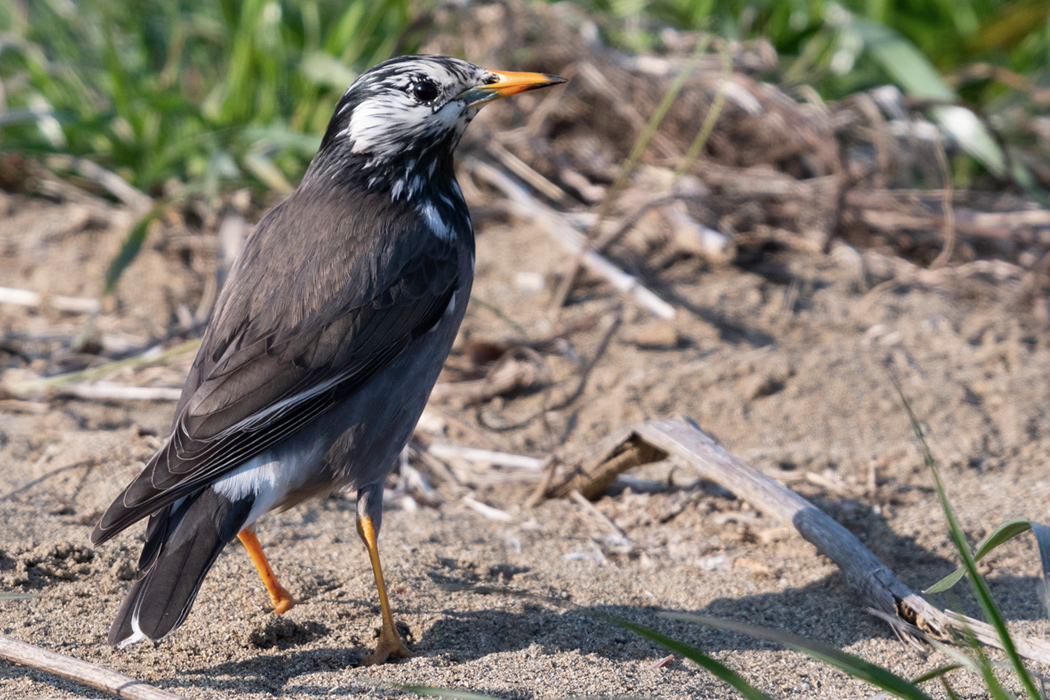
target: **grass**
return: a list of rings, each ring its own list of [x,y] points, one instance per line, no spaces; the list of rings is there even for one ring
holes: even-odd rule
[[[179,182],[211,194],[228,183],[248,181],[283,192],[302,174],[337,99],[358,71],[393,54],[415,51],[419,42],[412,29],[434,1],[384,0],[34,0],[20,3],[0,3],[0,84],[5,105],[0,105],[0,145],[28,155],[60,153],[89,158],[155,197]],[[1050,73],[1050,4],[1037,0],[936,2],[932,0],[765,0],[755,3],[702,0],[584,0],[583,5],[597,14],[611,43],[641,51],[655,44],[662,24],[687,29],[704,28],[730,39],[767,38],[783,57],[787,79],[812,84],[828,99],[885,82],[895,83],[910,94],[952,101],[960,98],[991,113],[1025,101],[1024,85],[1036,85]],[[993,174],[1004,177],[1007,162],[986,132],[970,138],[960,129],[964,147]],[[990,64],[996,71],[967,71],[975,63]]]
[[[931,451],[920,423],[898,382],[893,380],[932,479],[951,539],[962,561],[961,569],[930,588],[945,591],[966,575],[987,620],[994,628],[1003,647],[1006,664],[992,663],[972,633],[965,634],[962,641],[968,646],[968,655],[952,647],[936,645],[958,662],[943,665],[910,681],[875,664],[821,642],[804,638],[784,631],[764,628],[736,621],[689,614],[667,613],[660,617],[698,624],[778,643],[840,670],[872,687],[901,698],[927,700],[931,697],[918,686],[933,681],[938,681],[949,698],[958,697],[947,676],[958,669],[970,670],[981,678],[988,696],[996,700],[1015,700],[1015,696],[1005,689],[996,671],[1008,674],[1019,686],[1028,700],[1047,700],[1018,653],[1001,612],[986,582],[976,568],[976,561],[1010,539],[1030,530],[1036,534],[1043,566],[1043,581],[1050,580],[1050,527],[1019,520],[1008,521],[991,534],[975,553],[971,551],[949,500],[940,475],[939,467]],[[609,623],[631,631],[693,661],[732,687],[742,696],[750,699],[769,697],[730,668],[696,648],[645,627],[622,620],[610,618]]]
[[[302,172],[340,95],[359,69],[390,56],[397,48],[414,49],[405,34],[413,18],[408,0],[300,0],[222,0],[208,3],[197,0],[34,0],[28,3],[0,3],[0,74],[9,108],[0,117],[0,132],[4,147],[30,154],[65,153],[89,157],[153,196],[159,194],[168,180],[195,183],[214,192],[223,182],[250,178],[273,189],[283,189]]]
[[[1011,90],[994,79],[964,79],[959,71],[970,63],[983,62],[1006,67],[1012,72],[1032,77],[1046,74],[1050,35],[1046,25],[1050,15],[1050,5],[1040,0],[1019,0],[1007,4],[997,0],[958,0],[951,2],[926,0],[762,0],[758,2],[699,0],[585,0],[584,6],[615,21],[608,23],[607,36],[614,41],[641,51],[653,46],[653,25],[658,22],[685,29],[703,28],[730,39],[767,39],[792,65],[789,71],[796,80],[815,84],[825,97],[841,97],[891,78],[851,25],[858,20],[886,27],[928,58],[939,74],[953,76],[963,85],[965,100],[983,106]]]

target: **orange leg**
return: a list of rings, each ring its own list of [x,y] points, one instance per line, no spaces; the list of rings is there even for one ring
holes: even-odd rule
[[[266,587],[274,607],[273,613],[282,614],[293,608],[297,601],[291,595],[277,580],[274,573],[269,564],[257,537],[251,529],[244,529],[237,535],[247,550],[256,568]]]
[[[396,629],[388,599],[386,587],[380,564],[377,537],[372,519],[368,515],[357,518],[357,529],[368,550],[377,586],[381,606],[382,626],[376,651],[362,659],[362,664],[368,666],[383,663],[390,657],[405,658],[412,656],[411,652],[402,641]]]

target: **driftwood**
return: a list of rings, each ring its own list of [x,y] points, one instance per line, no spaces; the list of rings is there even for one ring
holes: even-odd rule
[[[88,662],[64,655],[13,639],[0,634],[0,658],[7,661],[47,672],[129,700],[186,700],[184,696],[173,694],[94,663]]]
[[[621,472],[645,464],[666,458],[665,452],[653,446],[630,431],[624,430],[611,435],[600,443],[589,458],[582,461],[574,468],[566,472],[546,487],[545,492],[546,497],[568,497],[574,492],[579,492],[584,497],[592,500],[596,498],[610,486]]]
[[[732,492],[760,510],[789,524],[841,569],[850,585],[861,595],[863,605],[879,617],[888,621],[914,643],[924,639],[950,643],[971,633],[982,643],[997,648],[1002,648],[994,629],[981,621],[937,608],[909,588],[849,531],[805,499],[730,453],[689,419],[682,417],[645,423],[613,433],[563,478],[552,480],[545,492],[549,496],[570,495],[573,490],[598,495],[597,484],[607,484],[620,471],[651,461],[669,459]],[[1050,643],[1014,634],[1013,638],[1019,654],[1035,661],[1050,663]]]

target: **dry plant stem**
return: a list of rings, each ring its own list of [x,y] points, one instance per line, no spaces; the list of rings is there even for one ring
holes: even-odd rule
[[[74,172],[79,176],[97,183],[113,196],[120,200],[140,215],[150,209],[153,205],[153,200],[147,195],[134,187],[118,175],[98,165],[92,161],[65,154],[50,155],[46,160],[47,165],[51,170],[65,169]]]
[[[646,202],[622,222],[618,228],[598,237],[593,244],[593,249],[602,253],[621,239],[635,227],[648,212],[654,209],[664,207],[675,202],[683,200],[683,196],[671,195]]]
[[[994,631],[988,624],[952,612],[939,610],[905,585],[849,531],[803,498],[733,455],[688,419],[680,417],[645,423],[618,431],[603,441],[570,477],[577,481],[589,474],[601,474],[605,480],[607,471],[622,470],[654,459],[625,459],[636,450],[646,450],[657,459],[668,457],[738,495],[760,510],[790,524],[842,570],[851,586],[860,593],[873,614],[890,621],[912,641],[927,639],[943,642],[954,642],[953,633],[971,629],[981,643],[1000,648]],[[1013,635],[1019,655],[1044,663],[1050,663],[1050,643]],[[546,492],[571,494],[571,489],[554,487]]]
[[[547,494],[555,480],[561,461],[555,456],[550,456],[544,468],[544,475],[542,480],[526,500],[524,504],[526,508],[532,508],[538,505],[548,498]]]
[[[585,264],[584,258],[593,248],[592,243],[633,170],[637,165],[648,146],[650,141],[689,77],[699,63],[710,41],[710,37],[705,36],[699,39],[689,62],[678,74],[635,142],[631,151],[599,206],[597,218],[563,278],[551,302],[551,313],[556,316],[567,300],[581,267]]]
[[[480,161],[469,159],[469,166],[474,174],[503,192],[509,199],[513,209],[518,216],[536,223],[547,229],[555,239],[572,253],[582,253],[582,265],[591,272],[604,278],[618,290],[631,294],[637,301],[659,317],[670,320],[676,313],[673,307],[639,282],[636,278],[626,273],[592,250],[586,248],[585,238],[559,213],[536,199],[498,170]]]
[[[470,496],[464,496],[461,500],[462,503],[481,515],[491,520],[502,522],[512,522],[513,516],[506,512],[478,501]]]
[[[948,626],[962,634],[966,634],[967,629],[980,642],[997,649],[1002,650],[1003,646],[994,627],[988,623],[965,616],[951,610],[945,610],[946,622]],[[1017,651],[1021,656],[1046,664],[1050,664],[1050,644],[1043,640],[1033,639],[1012,634],[1011,636]]]
[[[526,456],[440,443],[432,443],[426,448],[430,453],[440,459],[449,458],[459,458],[467,461],[537,471],[543,468],[545,460]]]
[[[197,350],[202,340],[196,339],[181,343],[167,350],[161,350],[159,346],[155,346],[136,356],[80,371],[34,380],[25,381],[6,387],[13,395],[21,396],[43,391],[61,386],[94,380],[120,369],[128,367],[136,368],[150,366],[163,363],[175,357]]]
[[[431,394],[431,400],[441,401],[456,398],[465,406],[481,404],[493,398],[536,385],[544,379],[542,371],[533,364],[514,360],[497,367],[487,378],[457,382],[445,382],[437,384]]]
[[[953,187],[946,154],[942,141],[937,139],[934,143],[937,163],[944,185],[942,201],[943,230],[944,242],[942,249],[930,265],[930,269],[936,269],[945,265],[949,262],[954,251],[956,241],[954,215],[954,211],[952,203]]]
[[[575,468],[549,484],[545,490],[547,497],[566,497],[577,491],[584,497],[593,500],[602,494],[615,480],[617,475],[631,468],[663,459],[664,454],[644,441],[639,439],[625,430],[614,433],[601,442],[593,452],[591,457],[583,461]]]
[[[567,199],[568,197],[564,190],[527,164],[505,148],[497,140],[490,140],[487,144],[486,149],[491,155],[508,169],[535,189],[555,202]]]
[[[0,287],[0,304],[8,304],[32,308],[49,307],[58,311],[74,313],[97,313],[101,309],[99,300],[95,298],[72,297],[57,295],[50,296],[28,290]]]
[[[54,391],[54,395],[71,397],[88,400],[115,401],[178,401],[182,392],[182,388],[166,387],[147,387],[123,385],[109,382],[98,382],[96,383],[70,384],[57,387]]]
[[[173,694],[148,685],[143,682],[96,664],[60,654],[4,636],[0,634],[0,657],[10,662],[41,670],[74,681],[128,700],[186,700],[184,696]]]
[[[969,636],[983,644],[999,650],[1004,648],[993,626],[986,623],[957,613],[951,610],[945,610],[943,621],[946,629],[958,633],[958,642],[960,646],[968,646],[967,640]],[[893,627],[896,632],[912,636],[936,645],[946,643],[942,635],[932,635],[926,631],[895,616],[869,607],[867,613],[885,621]],[[1018,654],[1027,659],[1050,665],[1050,643],[1042,640],[1023,637],[1011,635]]]
[[[621,544],[626,545],[630,545],[630,540],[623,531],[616,525],[614,521],[598,509],[592,502],[582,495],[579,491],[573,490],[569,497],[580,506],[585,512],[596,520],[606,529],[618,539]]]
[[[83,462],[79,462],[72,464],[63,466],[50,471],[42,476],[0,497],[0,503],[12,499],[16,496],[27,491],[41,483],[59,474],[84,466],[89,466],[89,463]]]

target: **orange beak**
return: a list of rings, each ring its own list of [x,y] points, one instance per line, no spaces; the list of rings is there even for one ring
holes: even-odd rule
[[[468,106],[477,106],[492,101],[531,90],[552,86],[566,82],[565,78],[559,76],[541,73],[515,72],[488,70],[489,74],[494,78],[492,82],[474,87],[461,94],[459,98],[466,99]]]

